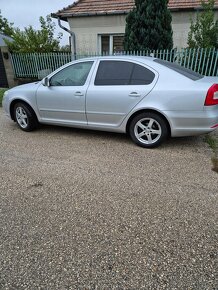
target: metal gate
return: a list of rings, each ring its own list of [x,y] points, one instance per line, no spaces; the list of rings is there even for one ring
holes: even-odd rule
[[[5,88],[9,87],[8,86],[8,83],[6,73],[4,64],[2,55],[1,50],[0,48],[0,87]]]

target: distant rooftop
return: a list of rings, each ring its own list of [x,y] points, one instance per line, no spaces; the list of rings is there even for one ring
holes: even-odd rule
[[[4,40],[4,39],[8,39],[9,41],[13,41],[13,39],[12,38],[7,36],[0,33],[0,47],[3,46],[7,46]]]
[[[98,15],[108,15],[123,14],[127,14],[133,9],[135,1],[133,0],[78,0],[71,5],[51,15],[54,17],[59,17],[64,20],[67,20],[67,18],[72,17],[93,16]],[[188,10],[199,9],[201,6],[201,0],[169,0],[168,6],[171,11],[182,10]],[[215,6],[218,10],[218,0],[215,0]]]

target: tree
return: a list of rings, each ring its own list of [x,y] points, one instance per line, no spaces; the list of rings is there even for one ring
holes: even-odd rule
[[[170,12],[167,6],[169,0],[135,0],[135,8],[127,15],[126,22],[126,26],[124,42],[124,47],[126,51],[133,50],[141,50],[150,49],[154,50],[161,49],[171,49],[173,46],[173,42],[172,35],[173,35],[171,23],[172,21],[172,17]]]
[[[191,21],[190,31],[188,35],[188,46],[191,48],[209,48],[213,47],[218,48],[218,20],[215,21],[215,17],[214,8],[215,1],[213,0],[208,0],[208,4],[204,1],[202,1],[202,7],[203,11],[197,15],[196,21]]]
[[[71,48],[70,45],[66,44],[68,45],[61,46],[60,49],[61,52],[71,52]]]
[[[14,28],[13,27],[13,23],[9,23],[9,22],[6,18],[1,15],[1,9],[0,11],[0,33],[5,35],[7,36],[11,36],[13,32]]]
[[[56,39],[54,36],[55,28],[55,24],[52,20],[50,16],[43,18],[42,15],[39,19],[41,28],[39,30],[35,30],[31,25],[27,27],[22,30],[18,28],[14,28],[12,23],[8,23],[7,19],[2,17],[0,18],[2,26],[0,26],[1,31],[6,35],[10,36],[14,40],[12,41],[7,40],[9,39],[5,39],[5,43],[7,44],[10,51],[13,52],[21,52],[25,53],[30,52],[50,52],[59,50],[59,43],[62,36],[61,32]]]

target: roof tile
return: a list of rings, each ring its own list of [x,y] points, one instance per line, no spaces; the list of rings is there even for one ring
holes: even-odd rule
[[[59,11],[53,15],[58,17],[65,18],[72,16],[94,15],[113,14],[120,14],[127,13],[133,9],[135,1],[133,0],[78,0],[71,5]],[[201,7],[201,0],[169,0],[168,6],[170,10],[185,9],[195,9]],[[215,7],[218,7],[218,0],[215,0]]]

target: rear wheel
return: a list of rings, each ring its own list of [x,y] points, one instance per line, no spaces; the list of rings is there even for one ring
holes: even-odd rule
[[[146,112],[140,114],[133,118],[130,125],[129,132],[132,139],[136,144],[142,147],[147,148],[153,148],[158,146],[167,138],[168,134],[168,130],[166,122],[162,117],[157,114],[150,112]]]
[[[20,128],[21,129],[28,132],[33,130],[37,127],[38,123],[37,119],[32,109],[27,105],[23,103],[16,103],[14,107],[14,114],[15,120]]]

